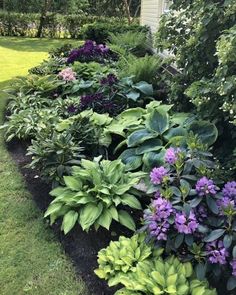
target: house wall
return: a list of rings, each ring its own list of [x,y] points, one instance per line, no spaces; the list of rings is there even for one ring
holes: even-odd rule
[[[160,17],[163,13],[166,7],[168,1],[162,0],[142,0],[141,5],[141,20],[140,18],[141,25],[145,25],[149,26],[153,34],[157,29],[160,18]]]

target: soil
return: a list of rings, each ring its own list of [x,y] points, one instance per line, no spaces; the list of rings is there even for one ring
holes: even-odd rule
[[[128,235],[132,234],[125,229],[122,230],[120,225],[114,224],[110,231],[99,229],[97,232],[92,230],[88,233],[82,231],[82,229],[78,226],[65,236],[61,231],[60,228],[61,223],[57,222],[52,227],[53,232],[54,230],[55,235],[62,245],[66,254],[70,257],[78,275],[83,279],[86,284],[91,295],[113,295],[116,289],[112,288],[109,288],[104,280],[100,280],[94,273],[94,269],[97,269],[97,254],[99,250],[107,246],[111,240],[117,240],[120,235]],[[51,189],[50,185],[46,184],[39,176],[38,172],[25,167],[31,160],[29,156],[26,156],[26,151],[28,144],[17,141],[15,141],[8,145],[8,149],[11,155],[18,166],[25,180],[26,185],[38,207],[44,212],[45,212],[51,200],[49,193]]]

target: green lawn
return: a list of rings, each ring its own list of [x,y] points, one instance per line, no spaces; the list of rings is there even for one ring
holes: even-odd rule
[[[3,132],[0,130],[0,239],[0,295],[21,295],[25,294],[36,295],[69,295],[88,294],[87,290],[82,280],[75,277],[75,272],[70,261],[63,252],[61,246],[56,240],[52,232],[43,219],[42,213],[39,211],[26,188],[22,177],[7,151],[4,143]],[[47,56],[47,51],[54,46],[58,46],[63,42],[60,40],[46,40],[15,38],[0,38],[0,89],[7,85],[7,81],[17,75],[23,75],[27,73],[27,69],[36,65]],[[6,102],[6,97],[1,91],[0,96],[0,126],[3,122],[5,116],[3,115]]]

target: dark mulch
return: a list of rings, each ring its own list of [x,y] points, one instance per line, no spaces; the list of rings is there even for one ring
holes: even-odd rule
[[[122,233],[120,226],[114,225],[110,232],[101,229],[97,232],[91,230],[89,233],[83,232],[81,228],[78,226],[68,234],[65,236],[60,229],[60,221],[51,227],[56,236],[61,243],[66,253],[71,259],[75,267],[77,273],[85,282],[91,294],[98,295],[107,295],[114,294],[115,290],[114,288],[108,288],[107,284],[102,280],[99,279],[94,273],[94,269],[97,268],[97,254],[99,250],[107,246],[111,240],[116,240],[119,235],[129,235],[130,233],[125,230]],[[33,198],[40,210],[45,211],[50,203],[51,199],[49,192],[51,189],[50,185],[41,180],[37,172],[31,170],[25,167],[30,161],[30,157],[26,156],[27,143],[16,141],[8,145],[8,149],[23,175],[28,189],[32,193]]]

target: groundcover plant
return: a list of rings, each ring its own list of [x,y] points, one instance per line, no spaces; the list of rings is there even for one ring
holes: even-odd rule
[[[232,179],[225,179],[223,170],[214,153],[214,147],[219,133],[213,122],[200,119],[197,112],[186,113],[181,110],[176,112],[175,106],[168,104],[166,97],[160,98],[160,92],[165,94],[164,83],[160,83],[163,61],[153,56],[145,56],[144,51],[149,49],[139,44],[143,38],[138,38],[133,51],[128,45],[124,47],[118,45],[126,36],[112,36],[108,46],[89,40],[76,49],[66,45],[51,53],[49,59],[30,71],[29,76],[15,80],[7,91],[10,96],[7,121],[4,126],[7,141],[17,138],[29,142],[28,153],[32,158],[31,168],[36,169],[45,180],[52,184],[51,194],[53,198],[44,216],[50,216],[51,223],[59,220],[62,229],[66,235],[77,225],[87,232],[104,228],[111,232],[114,226],[128,228],[127,237],[121,237],[99,252],[97,275],[101,278],[107,280],[110,286],[124,285],[116,294],[204,294],[229,294],[236,286],[236,182]],[[155,62],[158,71],[148,67]],[[132,236],[135,229],[139,230]]]

